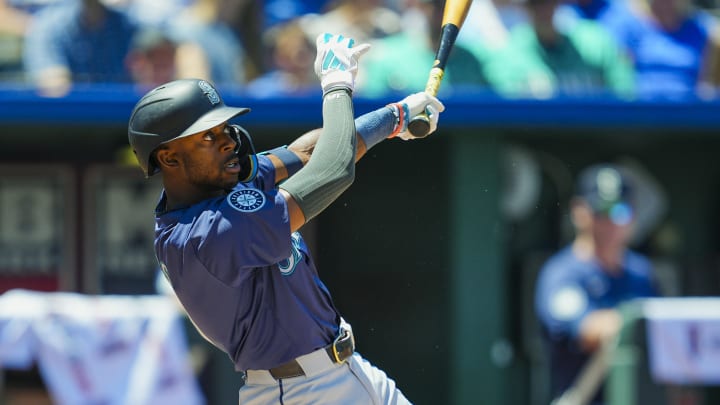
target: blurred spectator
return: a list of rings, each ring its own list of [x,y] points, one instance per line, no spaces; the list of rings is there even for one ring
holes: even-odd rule
[[[230,28],[243,46],[245,53],[244,63],[245,79],[246,83],[266,71],[266,61],[262,41],[263,33],[266,27],[264,14],[265,1],[247,0],[219,0],[219,11],[218,19]]]
[[[571,24],[578,19],[593,19],[602,24],[615,38],[634,64],[638,98],[683,98],[697,94],[714,96],[720,81],[720,42],[716,18],[707,12],[695,8],[690,0],[633,0],[628,2],[617,0],[577,0],[564,7],[562,22]]]
[[[30,21],[30,17],[27,13],[16,9],[9,5],[6,0],[0,0],[0,80],[4,81],[11,80],[16,80],[21,77],[22,67],[22,48],[24,32]]]
[[[283,24],[307,14],[321,14],[325,12],[327,5],[335,0],[264,0],[263,14],[264,16],[264,29],[266,30],[279,24]]]
[[[277,67],[274,60],[276,56],[270,55],[274,50],[265,51],[269,48],[273,48],[273,44],[267,44],[267,40],[273,41],[274,32],[295,20],[308,16],[313,17],[324,13],[335,0],[265,0],[261,2],[246,1],[241,3],[249,3],[246,7],[238,4],[237,0],[224,0],[226,11],[223,15],[231,17],[226,19],[230,25],[237,28],[237,32],[240,37],[251,39],[245,41],[250,65],[253,70],[248,78],[253,79],[265,74],[272,73]],[[260,37],[265,38],[265,41],[252,40]],[[254,7],[249,5],[254,3]]]
[[[5,34],[11,34],[15,36],[23,36],[27,27],[28,27],[30,20],[30,14],[21,9],[16,8],[7,0],[0,0],[0,33]]]
[[[716,27],[710,30],[704,65],[705,70],[703,79],[700,85],[700,96],[708,98],[716,97],[719,89],[720,89],[720,28]]]
[[[209,81],[218,86],[232,86],[245,84],[246,79],[244,62],[245,54],[242,43],[233,30],[224,22],[220,20],[220,0],[195,0],[195,2],[174,18],[170,24],[169,29],[172,36],[178,43],[176,63],[178,78],[201,78]]]
[[[333,0],[328,5],[328,11],[312,18],[302,20],[308,22],[304,25],[309,38],[315,38],[324,32],[337,33],[353,38],[358,43],[370,42],[397,33],[401,30],[400,17],[396,12],[385,6],[383,0],[367,0],[363,1],[347,0]]]
[[[49,96],[59,96],[65,94],[73,83],[130,82],[130,76],[125,64],[125,58],[129,50],[131,40],[135,32],[135,28],[124,14],[108,8],[98,0],[79,0],[62,2],[55,6],[48,7],[38,12],[32,22],[26,37],[24,56],[25,69],[39,90]]]
[[[636,72],[636,87],[638,96],[645,98],[681,98],[693,95],[706,84],[714,81],[709,66],[713,56],[713,50],[717,48],[717,42],[710,41],[715,37],[712,33],[717,31],[717,24],[714,17],[707,13],[695,10],[689,0],[634,0],[630,5],[629,12],[617,12],[618,7],[614,7],[610,18],[605,18],[602,23],[617,39],[620,44],[630,56]]]
[[[164,83],[177,79],[176,58],[177,43],[160,29],[144,28],[139,30],[133,38],[126,62],[134,83],[140,87],[140,91],[145,92]]]
[[[524,6],[518,0],[473,0],[464,24],[458,35],[457,42],[463,44],[469,49],[481,52],[479,56],[483,57],[484,49],[496,49],[504,47],[508,40],[510,30],[516,25],[527,22],[528,17]]]
[[[634,298],[656,296],[658,292],[653,268],[648,258],[628,248],[636,219],[637,199],[635,185],[620,167],[607,164],[599,164],[587,168],[580,173],[575,196],[571,201],[570,214],[575,230],[575,240],[547,260],[540,271],[536,287],[535,309],[540,321],[550,357],[551,389],[553,397],[557,397],[571,387],[594,352],[618,333],[622,318],[617,311],[617,305]],[[592,404],[602,404],[602,388],[596,392]]]
[[[34,13],[45,6],[58,1],[59,0],[0,0],[0,81],[12,81],[21,82],[25,80],[22,59],[25,35]]]
[[[420,91],[425,88],[431,66],[432,67],[440,37],[443,6],[440,0],[406,0],[406,10],[407,14],[415,16],[413,25],[396,34],[375,41],[372,48],[363,61],[364,65],[358,75],[357,94],[367,97],[377,97],[397,92]],[[453,89],[457,90],[460,86],[479,87],[486,85],[480,60],[462,44],[456,44],[451,52],[440,91],[446,94]]]
[[[180,14],[198,0],[102,0],[107,6],[127,14],[131,21],[139,26],[164,29]]]
[[[604,25],[617,16],[626,14],[630,12],[629,0],[570,0],[562,4],[559,8],[558,13],[565,19],[576,18],[591,20],[595,21]]]
[[[492,52],[488,58],[485,71],[491,86],[503,95],[513,97],[529,97],[544,98],[559,95],[581,96],[602,95],[608,93],[625,96],[631,95],[633,91],[633,74],[631,64],[620,51],[612,37],[598,23],[583,20],[571,25],[556,25],[553,20],[560,0],[527,0],[529,23],[516,25],[511,31],[508,44],[500,50]]]
[[[313,63],[316,51],[314,42],[309,39],[301,25],[299,19],[295,19],[272,28],[266,33],[266,39],[268,51],[272,58],[272,68],[266,73],[250,82],[246,88],[247,93],[255,97],[268,97],[281,95],[288,96],[302,96],[318,92],[319,84],[317,77],[313,69]]]

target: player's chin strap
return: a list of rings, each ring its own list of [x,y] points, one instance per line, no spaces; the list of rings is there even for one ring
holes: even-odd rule
[[[239,157],[239,162],[241,169],[238,176],[240,182],[244,183],[254,180],[257,174],[258,168],[258,161],[255,149],[249,134],[245,129],[238,125],[229,125],[231,133],[237,144],[235,152]]]

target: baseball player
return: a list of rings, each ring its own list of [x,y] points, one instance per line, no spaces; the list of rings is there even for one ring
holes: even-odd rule
[[[612,164],[598,164],[585,169],[579,176],[576,195],[571,202],[571,217],[577,233],[573,243],[552,256],[540,271],[536,288],[535,307],[549,348],[551,368],[551,393],[557,398],[573,384],[595,350],[619,332],[621,320],[616,307],[623,302],[634,298],[656,296],[657,292],[651,263],[646,257],[629,249],[628,245],[635,219],[633,189],[630,179]],[[603,393],[601,388],[595,394],[591,404],[602,405]]]
[[[161,173],[164,187],[156,212],[155,250],[161,267],[191,320],[206,339],[227,353],[245,380],[239,394],[241,404],[409,404],[392,379],[357,354],[352,329],[337,311],[298,229],[332,203],[354,181],[354,163],[371,147],[388,137],[413,138],[406,130],[409,117],[428,111],[433,132],[444,107],[438,99],[421,92],[353,120],[352,96],[359,57],[369,49],[369,44],[354,45],[352,39],[326,34],[318,37],[315,66],[323,91],[323,127],[305,134],[287,146],[256,154],[249,134],[241,127],[227,122],[250,109],[226,106],[215,88],[204,80],[176,80],[150,91],[136,104],[129,122],[129,141],[146,176]]]

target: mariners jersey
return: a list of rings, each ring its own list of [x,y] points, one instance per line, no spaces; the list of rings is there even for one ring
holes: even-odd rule
[[[548,339],[553,373],[552,385],[554,394],[559,394],[570,386],[589,357],[585,352],[581,351],[577,339],[581,322],[587,314],[595,310],[615,308],[621,303],[635,298],[656,296],[657,292],[653,277],[651,264],[644,256],[628,250],[624,255],[621,274],[612,275],[602,269],[597,261],[583,261],[574,254],[572,247],[568,246],[549,259],[541,270],[537,284],[535,308]]]
[[[333,304],[328,290],[320,280],[314,263],[300,234],[291,233],[287,205],[275,186],[275,171],[268,157],[259,156],[258,178],[248,183],[239,183],[223,197],[208,199],[189,207],[162,213],[166,198],[163,192],[156,215],[155,250],[162,269],[169,280],[180,302],[199,331],[212,343],[227,353],[234,362],[236,370],[269,369],[329,344],[337,334],[340,317]]]

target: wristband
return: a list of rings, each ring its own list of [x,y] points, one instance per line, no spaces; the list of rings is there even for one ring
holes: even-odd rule
[[[290,150],[285,146],[281,146],[262,153],[265,154],[271,154],[277,157],[282,162],[286,169],[288,173],[288,178],[294,174],[301,169],[304,165],[302,161],[295,153]]]
[[[387,108],[383,107],[358,117],[355,121],[356,130],[358,134],[362,139],[365,145],[368,150],[388,137],[396,126],[397,120],[395,116],[392,112],[392,108]]]
[[[393,103],[386,106],[391,109],[396,118],[396,122],[394,128],[392,132],[387,138],[392,138],[400,133],[404,132],[407,128],[407,120],[409,113],[407,104],[401,103]]]

